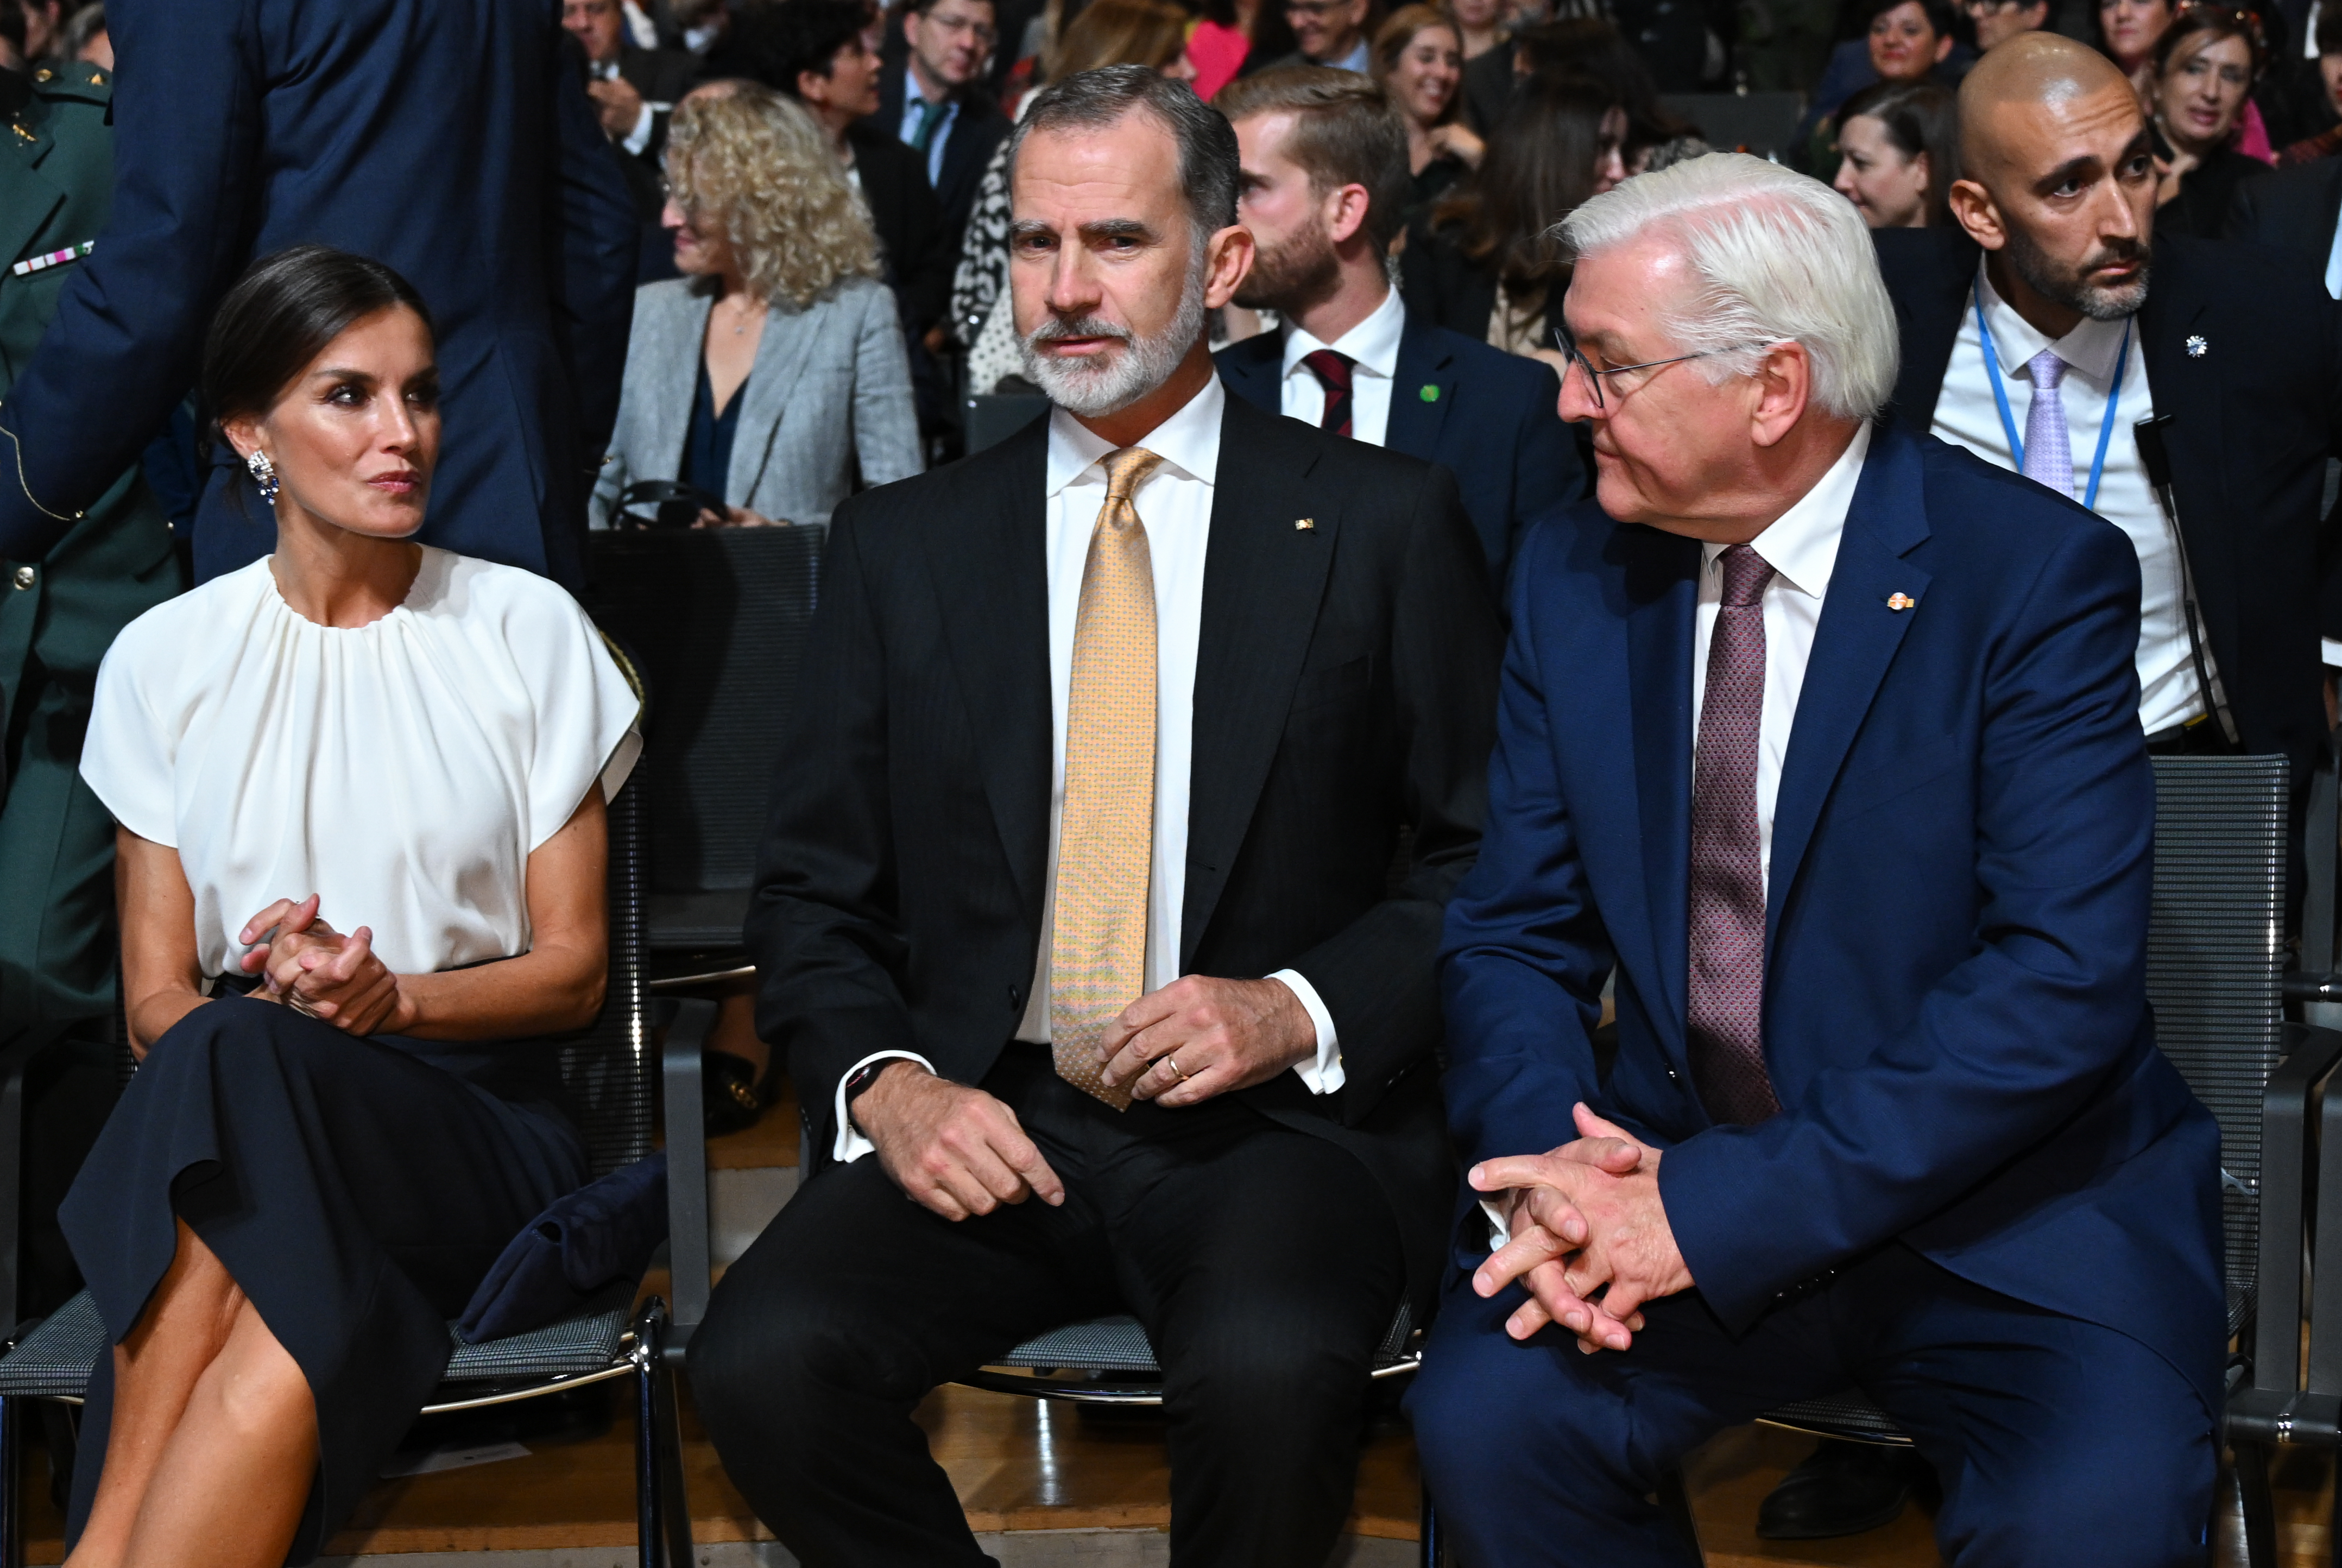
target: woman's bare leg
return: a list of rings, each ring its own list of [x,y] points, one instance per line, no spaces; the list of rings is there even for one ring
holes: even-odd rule
[[[69,1562],[73,1568],[115,1568],[124,1563],[136,1513],[200,1378],[227,1343],[243,1303],[242,1292],[215,1255],[183,1221],[179,1221],[175,1258],[126,1341],[114,1350],[115,1392],[105,1463],[89,1521]]]
[[[304,1512],[317,1462],[317,1426],[313,1395],[305,1375],[249,1302],[241,1300],[226,1343],[198,1380],[141,1501],[125,1558],[125,1568],[276,1568],[284,1560]]]

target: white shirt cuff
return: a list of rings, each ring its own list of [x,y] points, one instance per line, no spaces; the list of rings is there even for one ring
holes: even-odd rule
[[[625,151],[631,155],[640,156],[647,147],[652,137],[655,123],[655,110],[650,104],[645,102],[634,127],[622,140],[621,144]]]
[[[1266,977],[1286,984],[1302,1004],[1314,1024],[1316,1041],[1316,1059],[1295,1064],[1294,1070],[1313,1094],[1323,1095],[1338,1093],[1347,1082],[1335,1024],[1313,985],[1301,974],[1286,968]]]
[[[1479,1206],[1487,1217],[1490,1228],[1490,1251],[1494,1252],[1508,1244],[1511,1238],[1502,1208],[1497,1201],[1485,1198],[1479,1201]]]
[[[833,1157],[840,1163],[849,1164],[875,1151],[875,1144],[855,1127],[848,1114],[845,1087],[855,1074],[870,1064],[885,1060],[898,1059],[915,1062],[932,1074],[932,1064],[916,1054],[899,1051],[883,1051],[870,1055],[855,1064],[840,1077],[835,1091],[834,1107],[836,1130],[833,1146]]]
[[[2321,663],[2329,669],[2342,668],[2342,639],[2321,638]]]

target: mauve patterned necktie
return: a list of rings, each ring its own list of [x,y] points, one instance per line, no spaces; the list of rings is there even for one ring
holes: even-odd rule
[[[2044,349],[2028,362],[2033,388],[2026,423],[2023,474],[2066,496],[2072,496],[2073,474],[2069,427],[2059,388],[2067,365],[2052,351]]]
[[[1774,570],[1746,544],[1735,544],[1722,553],[1723,591],[1710,641],[1699,727],[1693,806],[1689,894],[1688,1050],[1694,1084],[1710,1114],[1719,1123],[1754,1124],[1780,1110],[1765,1064],[1761,1035],[1766,910],[1756,786],[1767,654],[1761,595]]]
[[[1157,692],[1157,632],[1149,544],[1132,495],[1163,459],[1144,448],[1117,449],[1102,460],[1108,484],[1086,561],[1078,604],[1068,694],[1059,853],[1054,899],[1050,1007],[1054,1060],[1059,1076],[1119,1111],[1128,1109],[1132,1096],[1106,1084],[1095,1053],[1113,1018],[1143,994],[1154,820]]]

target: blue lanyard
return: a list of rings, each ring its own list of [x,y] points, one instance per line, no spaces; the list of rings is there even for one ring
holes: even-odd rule
[[[2017,469],[2023,472],[2024,451],[1998,365],[1995,345],[1982,310],[1979,284],[1971,293],[1984,360],[1996,402]],[[2087,510],[2095,510],[2127,362],[2127,350],[2132,323],[2127,318],[2117,361],[2102,422],[2083,504]]]

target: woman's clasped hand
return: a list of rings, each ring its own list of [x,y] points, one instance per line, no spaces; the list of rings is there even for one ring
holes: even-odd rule
[[[372,930],[362,924],[345,937],[321,917],[318,894],[296,902],[281,898],[255,914],[241,932],[239,940],[250,946],[239,962],[244,974],[264,975],[263,984],[252,994],[255,999],[275,1002],[355,1035],[396,1033],[411,1019],[412,1006],[400,989],[397,976],[372,949]]]

